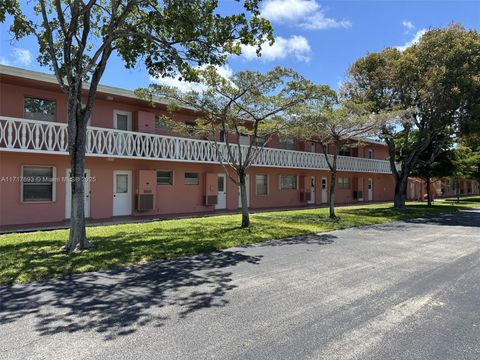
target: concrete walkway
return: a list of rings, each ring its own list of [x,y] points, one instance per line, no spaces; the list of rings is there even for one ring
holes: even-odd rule
[[[446,215],[433,219],[393,223],[271,242],[245,248],[235,248],[207,255],[157,262],[127,270],[88,274],[12,287],[0,287],[0,359],[332,359],[480,359],[480,210],[472,210]]]

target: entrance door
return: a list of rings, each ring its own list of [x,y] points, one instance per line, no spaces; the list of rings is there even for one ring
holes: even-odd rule
[[[131,171],[114,171],[113,176],[114,176],[113,183],[113,216],[120,216],[131,215],[132,211],[132,175]]]
[[[372,178],[368,178],[368,201],[372,201],[373,199],[373,182]]]
[[[315,185],[316,185],[315,176],[312,176],[311,179],[311,197],[309,201],[308,200],[308,204],[315,204],[315,194],[316,196]]]
[[[328,197],[327,179],[326,177],[322,177],[322,203],[327,203],[328,201],[327,197]]]
[[[249,208],[250,204],[250,192],[249,179],[249,175],[246,175],[246,180],[245,178],[246,184],[247,201],[247,205]],[[241,208],[242,206],[241,198],[240,187],[238,187],[238,207]]]
[[[217,204],[214,209],[226,209],[226,174],[218,174],[218,195]]]
[[[87,180],[84,183],[84,209],[85,217],[90,217],[90,195],[91,191],[90,174],[90,170],[86,169],[83,177]],[[66,174],[67,181],[66,185],[65,218],[70,220],[71,216],[71,180],[70,182],[71,173],[70,169],[67,169]]]

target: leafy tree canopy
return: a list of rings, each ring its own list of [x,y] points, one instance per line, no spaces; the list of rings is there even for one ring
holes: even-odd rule
[[[380,136],[384,139],[389,147],[392,171],[396,180],[396,207],[403,209],[408,177],[422,154],[433,143],[437,149],[432,149],[431,162],[444,146],[444,141],[468,128],[472,131],[480,121],[480,114],[478,110],[478,92],[480,88],[480,34],[475,30],[467,30],[459,25],[453,25],[445,29],[433,29],[424,34],[418,43],[402,51],[390,48],[378,53],[369,54],[354,63],[349,72],[349,79],[342,91],[345,96],[355,102],[362,103],[374,112],[393,110],[402,110],[405,114],[396,117],[382,127]],[[396,168],[395,163],[400,163],[400,170]]]

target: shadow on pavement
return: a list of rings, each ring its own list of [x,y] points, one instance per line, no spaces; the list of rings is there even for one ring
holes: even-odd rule
[[[0,325],[16,321],[25,317],[32,317],[31,324],[40,335],[47,335],[63,332],[74,333],[79,331],[92,330],[103,334],[106,340],[135,332],[137,328],[152,323],[156,326],[161,326],[168,318],[168,312],[162,308],[172,305],[181,306],[180,318],[200,309],[223,306],[228,302],[222,297],[236,286],[230,284],[232,273],[224,269],[242,263],[258,264],[262,256],[248,256],[236,251],[217,251],[208,254],[155,262],[126,269],[104,272],[89,273],[22,285],[0,287]]]
[[[329,234],[307,234],[303,235],[300,235],[288,238],[271,240],[271,241],[264,242],[253,245],[253,246],[258,247],[278,246],[295,245],[299,244],[318,245],[325,245],[332,244],[337,237],[333,235]]]
[[[430,218],[421,218],[406,220],[405,223],[431,224],[440,225],[454,226],[473,227],[480,227],[480,210],[464,210],[445,214]]]

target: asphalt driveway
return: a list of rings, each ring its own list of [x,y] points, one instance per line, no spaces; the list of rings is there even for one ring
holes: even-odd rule
[[[161,261],[127,270],[79,275],[52,281],[37,282],[26,285],[0,288],[0,359],[319,359],[480,359],[480,209],[441,216],[435,219],[400,222],[272,242],[171,261]]]

